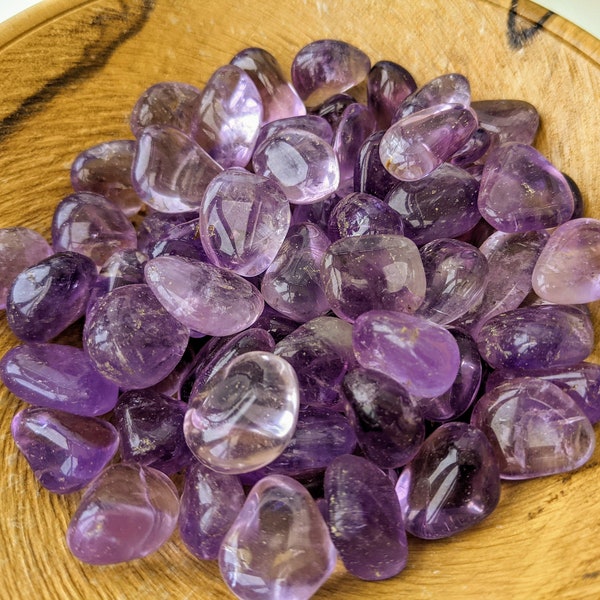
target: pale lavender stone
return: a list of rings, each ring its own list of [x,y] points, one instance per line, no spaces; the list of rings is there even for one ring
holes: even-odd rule
[[[325,293],[332,309],[340,318],[353,321],[366,311],[379,309],[398,311],[414,312],[422,302],[425,295],[425,274],[418,249],[412,241],[402,235],[387,235],[375,235],[345,237],[331,244],[324,255],[321,270]]]
[[[358,362],[362,367],[380,372],[396,380],[412,395],[428,398],[441,395],[450,388],[458,374],[460,363],[460,352],[456,341],[448,330],[422,317],[405,313],[380,310],[373,310],[363,314],[356,320],[352,334],[354,348]]]
[[[144,557],[155,551],[167,541],[176,527],[179,509],[179,501],[176,488],[169,478],[161,472],[151,468],[122,463],[108,467],[88,488],[70,522],[67,533],[67,545],[74,556],[83,562],[96,565],[114,564]]]
[[[33,405],[84,416],[95,416],[104,414],[112,410],[117,402],[118,394],[118,386],[100,375],[88,357],[81,349],[70,346],[38,343],[33,345],[16,346],[6,353],[0,362],[0,375],[5,386],[19,398]]]
[[[82,489],[98,475],[113,457],[117,450],[119,438],[117,431],[111,424],[101,419],[70,414],[65,412],[45,408],[31,407],[17,413],[11,422],[11,432],[17,446],[27,460],[36,478],[42,486],[54,493],[65,494]]]
[[[288,477],[280,475],[271,475],[263,479],[252,488],[240,513],[224,539],[219,555],[219,567],[224,581],[236,596],[245,600],[309,600],[335,569],[337,555],[321,513],[307,490],[299,483]]]
[[[235,273],[204,262],[173,256],[161,256],[148,261],[145,266],[145,277],[148,285],[165,309],[184,325],[189,328],[207,335],[229,335],[240,332],[253,324],[263,310],[264,300],[255,286]]]
[[[186,471],[184,487],[180,505],[179,522],[179,531],[182,541],[191,553],[203,560],[217,560],[222,541],[244,504],[245,496],[242,486],[237,476],[218,473],[197,462]]]
[[[366,139],[359,151],[355,165],[354,178],[354,185],[355,191],[368,193],[378,198],[383,200],[392,189],[397,186],[398,181],[384,166],[381,160],[379,152],[379,148],[381,140],[385,132],[383,131],[377,131]]]
[[[262,126],[256,143],[256,149],[267,139],[284,129],[292,128],[311,132],[321,138],[330,145],[333,140],[333,132],[332,127],[326,119],[320,116],[312,114],[305,114],[305,115],[283,118],[266,123]]]
[[[535,107],[526,101],[510,99],[502,99],[500,100],[482,100],[472,102],[471,106],[476,113],[481,127],[487,131],[492,136],[493,144],[497,145],[507,142],[517,142],[525,144],[532,144],[539,126],[539,114]]]
[[[348,90],[362,81],[367,77],[371,66],[369,57],[361,50],[352,45],[339,40],[326,39],[312,42],[302,48],[293,59],[291,71],[292,81],[300,96],[307,106],[316,106],[333,95]]]
[[[164,238],[173,227],[183,224],[198,217],[197,211],[190,211],[182,213],[166,213],[151,211],[137,224],[138,244],[138,250],[148,255],[151,250],[160,240]]]
[[[38,233],[31,229],[23,227],[0,228],[0,310],[5,309],[8,292],[17,275],[27,268],[50,256],[53,252],[47,241]]]
[[[155,243],[148,249],[149,258],[155,258],[159,256],[175,256],[184,257],[205,262],[210,262],[204,249],[199,233],[199,218],[197,217],[188,221],[173,226]]]
[[[592,456],[595,445],[595,433],[589,420],[573,400],[557,386],[541,379],[525,377],[507,381],[483,395],[475,405],[471,418],[471,423],[482,429],[492,443],[500,464],[500,475],[505,479],[526,479],[570,471],[579,468]]]
[[[402,472],[396,486],[396,492],[401,505],[407,532],[424,539],[438,539],[448,537],[465,530],[479,523],[493,512],[500,499],[500,482],[499,465],[492,446],[482,431],[465,423],[456,422],[442,425],[428,437],[413,460]]]
[[[263,119],[263,106],[260,94],[251,77],[242,69],[233,65],[225,65],[216,70],[207,83],[194,107],[194,115],[192,123],[192,136],[213,159],[224,168],[237,166],[244,167],[249,163]]]
[[[226,268],[246,277],[252,277],[264,272],[272,262],[280,248],[287,234],[291,218],[290,205],[283,190],[275,181],[240,169],[228,169],[216,176],[207,187],[200,208],[200,215],[198,231],[205,252],[212,263],[220,267]]]
[[[382,470],[364,458],[357,456],[345,455],[335,459],[326,471],[324,486],[330,534],[334,544],[346,569],[355,576],[365,580],[383,580],[396,575],[406,567],[408,552],[407,542],[400,505],[395,493],[393,484]]]

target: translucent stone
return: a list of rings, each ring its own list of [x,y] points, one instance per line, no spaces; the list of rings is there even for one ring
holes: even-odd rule
[[[583,218],[585,210],[583,195],[579,187],[575,181],[566,173],[562,172],[563,175],[569,186],[573,195],[574,201],[574,210],[571,219]]]
[[[445,325],[452,322],[481,302],[487,285],[489,272],[487,259],[478,249],[471,245],[454,239],[437,239],[423,246],[420,250],[421,257],[426,279],[426,289],[424,301],[416,310],[417,314],[441,325]]]
[[[263,479],[252,488],[243,507],[224,540],[219,555],[219,567],[224,581],[236,596],[245,600],[308,600],[328,578],[335,568],[337,555],[321,513],[307,490],[293,479],[280,475],[271,475]]]
[[[345,455],[335,459],[326,471],[324,488],[327,503],[329,530],[334,544],[346,569],[353,575],[365,580],[383,580],[396,575],[406,567],[408,552],[407,541],[400,506],[394,490],[394,485],[383,471],[363,457]]]
[[[595,445],[595,436],[593,428],[589,420],[573,400],[559,388],[550,382],[534,378],[524,377],[505,382],[482,396],[475,405],[470,421],[484,431],[495,449],[500,465],[500,475],[506,479],[526,479],[570,471],[579,468],[592,456]]]
[[[11,422],[11,432],[17,446],[27,460],[36,478],[42,486],[54,493],[65,494],[82,489],[96,477],[113,457],[117,450],[119,437],[115,429],[110,423],[98,418],[80,416],[45,408],[31,407],[17,413]]]
[[[493,512],[500,499],[500,478],[498,462],[491,444],[482,431],[471,425],[458,422],[443,424],[427,438],[411,463],[405,468],[397,482],[396,490],[402,509],[407,532],[424,539],[438,539],[448,537],[465,530],[479,523]]]
[[[263,119],[263,106],[260,94],[250,75],[235,65],[225,65],[215,71],[204,88],[194,108],[194,115],[192,123],[192,136],[223,169],[236,166],[244,167],[249,163]]]
[[[256,149],[267,139],[285,129],[300,129],[315,134],[329,144],[333,142],[333,131],[331,126],[328,121],[320,116],[311,114],[293,117],[289,117],[280,119],[266,123],[262,126],[256,143]]]
[[[150,126],[142,131],[137,141],[136,152],[132,168],[132,181],[137,192],[146,204],[158,211],[170,213],[178,213],[198,209],[207,185],[222,169],[192,138],[175,128],[166,126]]]
[[[222,541],[244,504],[245,496],[242,486],[237,476],[218,473],[197,462],[186,471],[184,490],[181,498],[179,518],[179,530],[181,538],[188,550],[197,557],[204,560],[217,560]]]
[[[361,368],[357,368],[348,372],[343,380],[342,389],[344,397],[351,407],[350,416],[359,445],[365,457],[382,469],[393,469],[401,467],[410,461],[418,450],[425,437],[425,426],[420,410],[420,406],[399,383],[379,372]]]
[[[300,96],[307,106],[316,106],[335,94],[343,92],[351,88],[367,78],[371,65],[369,57],[361,50],[345,42],[338,40],[325,39],[315,41],[303,47],[296,55],[293,60],[291,69],[292,81]]]
[[[379,151],[381,161],[386,169],[395,177],[404,181],[416,181],[425,177],[451,157],[457,150],[461,148],[477,128],[477,119],[475,114],[470,108],[457,104],[442,104],[426,108],[397,121],[389,128],[381,139]]]
[[[379,148],[381,140],[385,132],[383,131],[377,131],[366,139],[359,151],[354,173],[354,187],[357,192],[364,192],[383,200],[392,189],[397,186],[398,180],[392,175],[388,171],[384,166],[380,157]]]
[[[573,304],[593,302],[600,299],[600,220],[588,218],[581,218],[564,223],[553,232],[538,259],[532,274],[533,289],[540,297],[547,301],[560,304]]]
[[[298,326],[298,323],[286,317],[265,303],[265,307],[261,315],[254,325],[255,327],[259,327],[267,331],[272,336],[276,343],[280,341],[295,330]]]
[[[574,365],[586,359],[593,349],[594,341],[593,327],[589,315],[575,306],[546,305],[520,308],[500,314],[487,321],[480,330],[476,339],[482,357],[492,368],[545,368]]]
[[[172,127],[189,134],[191,129],[192,109],[200,94],[200,90],[194,86],[186,83],[167,81],[155,84],[144,91],[135,104],[130,116],[130,128],[136,138],[140,136],[144,128],[154,125]]]
[[[168,235],[169,231],[176,226],[190,221],[198,216],[197,211],[193,212],[175,213],[166,213],[150,211],[137,225],[138,239],[138,250],[148,255],[155,244]]]
[[[356,104],[356,99],[349,94],[343,93],[332,95],[317,106],[311,109],[311,113],[325,119],[330,125],[334,134],[337,129],[344,112],[350,105]]]
[[[161,472],[149,467],[120,463],[107,468],[88,488],[70,522],[67,533],[67,545],[74,556],[83,562],[96,565],[114,564],[144,557],[155,551],[167,541],[177,525],[179,506],[177,490],[169,478]]]
[[[326,233],[328,232],[328,222],[332,211],[342,198],[353,191],[352,181],[349,180],[341,182],[337,189],[323,200],[310,204],[294,205],[292,215],[292,225],[298,225],[307,222],[313,223]]]
[[[539,126],[539,114],[534,106],[524,100],[502,99],[500,100],[482,100],[472,102],[471,106],[476,113],[481,127],[490,133],[495,145],[502,144],[506,142],[517,142],[525,144],[532,144]]]
[[[7,297],[6,314],[8,325],[15,335],[25,342],[46,342],[55,337],[84,314],[89,296],[97,276],[96,266],[90,258],[75,252],[59,252],[22,271],[14,280]]]
[[[33,405],[85,416],[95,416],[104,414],[112,410],[117,402],[118,394],[117,385],[101,376],[85,353],[81,349],[70,346],[38,343],[34,345],[17,346],[8,350],[0,362],[0,375],[5,386],[19,398]]]
[[[462,147],[454,153],[450,160],[451,163],[457,166],[465,168],[473,165],[476,161],[483,160],[491,145],[492,141],[491,134],[485,129],[478,127]]]
[[[83,192],[77,192],[63,199],[57,206],[54,212],[52,223],[52,240],[54,252],[72,251],[80,253],[91,258],[98,267],[102,266],[112,254],[121,250],[137,248],[137,236],[134,228],[123,211],[103,197],[95,193]]]
[[[370,310],[381,309],[393,311],[414,312],[421,303],[425,295],[425,274],[418,250],[413,242],[401,235],[371,235],[365,236],[343,238],[333,243],[324,254],[321,271],[326,296],[333,311],[341,318],[353,321],[360,315]]]
[[[173,226],[154,244],[149,249],[149,258],[155,258],[159,256],[173,256],[184,257],[205,262],[210,262],[204,249],[199,233],[199,218],[193,219]]]
[[[560,171],[549,162],[539,151],[528,145],[517,143],[506,143],[493,150],[487,158],[483,172],[478,199],[479,210],[485,219],[498,230],[508,232],[520,232],[543,229],[557,226],[571,218],[574,208],[574,199],[568,183]]]
[[[205,252],[213,264],[233,271],[247,277],[252,277],[264,272],[274,259],[288,231],[291,217],[290,207],[284,192],[275,181],[240,169],[225,170],[215,177],[207,187],[200,208],[199,233]]]
[[[83,332],[84,348],[97,369],[102,375],[125,389],[138,388],[146,388],[159,382],[171,372],[184,354],[189,337],[188,330],[164,309],[146,284],[134,284],[117,288],[99,300],[88,315]]]
[[[362,367],[380,372],[394,379],[412,395],[428,398],[441,395],[449,389],[457,376],[460,364],[460,354],[456,340],[448,330],[421,317],[400,312],[373,310],[363,314],[356,320],[352,335],[354,348],[358,362]]]
[[[303,323],[324,314],[329,311],[329,304],[324,292],[320,269],[323,256],[330,243],[329,239],[317,226],[310,223],[302,223],[291,228],[276,257],[263,276],[261,283],[261,292],[266,302],[276,310],[290,319]]]
[[[280,65],[274,56],[262,48],[247,48],[237,53],[229,63],[242,69],[249,75],[259,91],[263,107],[263,122],[267,123],[284,118],[305,115],[306,109],[301,99],[292,85],[287,82]]]
[[[299,408],[298,380],[292,366],[285,360],[271,353],[254,351],[237,357],[221,369],[198,394],[190,398],[189,407],[184,420],[184,431],[186,442],[196,457],[207,466],[218,472],[233,474],[248,472],[264,466],[279,456],[289,442],[295,430]]]
[[[385,197],[385,201],[400,214],[405,224],[404,233],[419,246],[440,238],[456,237],[469,231],[475,226],[481,217],[477,205],[478,192],[479,186],[477,180],[465,170],[447,163],[440,166],[417,183],[396,185]]]
[[[204,262],[173,256],[160,256],[147,262],[145,266],[145,277],[147,283],[165,309],[187,327],[207,335],[216,335],[221,336],[235,334],[251,326],[263,310],[264,302],[258,290],[249,282],[233,272]]]
[[[294,204],[308,204],[322,200],[335,191],[340,183],[340,169],[332,147],[320,137],[308,131],[290,128],[281,130],[268,138],[256,149],[252,161],[254,173],[273,179],[281,186],[290,202]]]
[[[38,233],[31,229],[23,227],[0,228],[0,311],[6,307],[6,299],[10,288],[15,278],[25,269],[52,255],[52,249],[46,240]]]

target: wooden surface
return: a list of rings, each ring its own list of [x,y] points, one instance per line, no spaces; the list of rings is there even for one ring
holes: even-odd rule
[[[474,99],[510,97],[527,99],[538,107],[543,119],[536,146],[580,184],[591,216],[600,217],[600,173],[597,150],[600,127],[600,42],[554,15],[533,35],[523,33],[546,12],[530,2],[518,2],[519,17],[508,17],[510,1],[458,0],[421,1],[327,0],[306,1],[240,0],[49,0],[0,27],[0,226],[28,225],[48,236],[52,208],[69,190],[68,169],[73,158],[82,148],[108,139],[128,137],[127,115],[137,96],[151,84],[161,80],[180,80],[202,86],[216,67],[229,61],[235,52],[247,46],[261,45],[275,54],[287,71],[297,49],[315,38],[341,38],[360,46],[375,60],[388,59],[400,62],[422,83],[439,74],[459,70],[471,79]],[[588,465],[577,473],[529,482],[504,484],[499,509],[482,525],[452,539],[434,542],[411,540],[409,566],[395,579],[375,584],[358,581],[339,568],[315,598],[399,600],[544,599],[600,599],[600,455],[598,451]],[[0,599],[80,599],[216,599],[229,597],[214,563],[201,563],[187,553],[177,535],[158,553],[135,563],[98,568],[81,564],[69,555],[64,542],[64,533],[79,496],[55,497],[38,486],[9,435],[10,419],[23,405],[3,388],[0,393]],[[1,353],[16,342],[1,319],[0,327]],[[509,20],[513,35],[506,36]]]

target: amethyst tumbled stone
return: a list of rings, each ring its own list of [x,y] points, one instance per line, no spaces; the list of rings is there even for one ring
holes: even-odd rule
[[[472,102],[471,106],[476,113],[481,127],[488,131],[492,138],[495,146],[506,142],[519,142],[525,144],[532,144],[538,129],[540,119],[537,109],[527,101],[510,99],[501,99],[499,100],[482,100]]]

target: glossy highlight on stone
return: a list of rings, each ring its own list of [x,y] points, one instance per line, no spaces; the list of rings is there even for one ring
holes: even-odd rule
[[[532,144],[538,129],[540,119],[537,109],[532,105],[524,100],[504,99],[497,100],[482,100],[472,102],[471,106],[476,113],[481,127],[490,133],[495,145],[502,144],[506,142],[517,142],[525,144]]]

